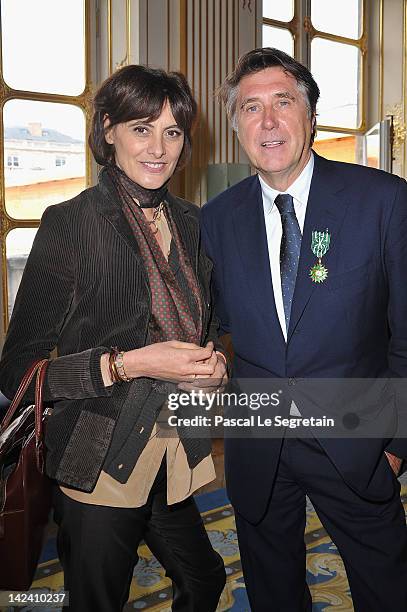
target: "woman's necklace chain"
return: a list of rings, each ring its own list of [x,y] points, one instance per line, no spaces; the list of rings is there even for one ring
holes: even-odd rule
[[[158,230],[157,222],[159,222],[164,208],[164,204],[162,201],[159,206],[154,209],[153,217],[151,221],[147,221],[153,234],[153,235],[157,234]]]

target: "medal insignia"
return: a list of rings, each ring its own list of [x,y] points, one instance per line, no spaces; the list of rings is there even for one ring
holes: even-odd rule
[[[327,228],[326,232],[314,231],[312,233],[311,250],[318,260],[316,264],[311,268],[309,274],[312,281],[316,283],[322,283],[328,276],[328,270],[322,262],[322,257],[325,256],[329,249],[331,236]]]

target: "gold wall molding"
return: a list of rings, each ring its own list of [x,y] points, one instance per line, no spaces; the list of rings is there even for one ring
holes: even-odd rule
[[[386,106],[385,111],[385,116],[392,116],[393,130],[393,146],[394,150],[399,150],[405,142],[406,138],[407,128],[406,124],[404,120],[404,106],[401,102],[391,106]]]
[[[394,105],[385,107],[385,116],[392,117],[392,156],[397,165],[401,165],[403,163],[404,151],[406,140],[407,127],[404,118],[404,106],[401,102]]]
[[[0,98],[4,105],[4,103],[11,95],[12,90],[10,88],[4,81],[1,75],[0,77]]]
[[[131,11],[131,0],[126,0],[126,4],[125,25],[126,49],[125,55],[121,61],[115,63],[115,70],[119,69],[125,65],[129,65],[131,56],[131,39],[132,27],[131,18],[132,20]],[[108,27],[112,28],[112,22],[110,18],[109,22]],[[111,41],[113,37],[112,31],[110,32],[109,39]]]
[[[0,216],[0,229],[3,239],[1,244],[5,244],[5,237],[14,226],[12,219],[5,213]]]
[[[262,18],[262,24],[269,25],[275,27],[289,30],[293,36],[297,36],[299,32],[300,21],[295,14],[291,21],[287,22],[283,22],[273,19],[265,17]],[[304,27],[305,31],[310,32],[314,29],[312,25],[311,21],[308,17],[304,17]]]

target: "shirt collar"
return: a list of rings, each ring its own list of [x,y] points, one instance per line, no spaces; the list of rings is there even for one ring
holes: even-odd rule
[[[307,205],[314,165],[314,156],[312,150],[309,160],[299,176],[297,178],[289,187],[285,193],[289,193],[293,198],[295,203],[303,206]],[[269,214],[272,212],[274,205],[274,201],[277,196],[281,192],[272,188],[258,175],[262,191],[265,213]]]

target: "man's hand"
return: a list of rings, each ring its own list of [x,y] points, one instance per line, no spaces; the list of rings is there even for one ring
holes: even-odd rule
[[[403,460],[400,458],[386,451],[385,450],[385,454],[387,458],[392,469],[396,476],[399,474],[401,466]]]

